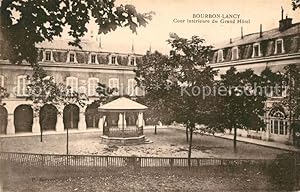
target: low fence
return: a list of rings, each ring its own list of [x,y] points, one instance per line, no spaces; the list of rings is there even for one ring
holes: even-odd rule
[[[128,166],[141,168],[148,167],[162,167],[166,168],[181,167],[188,167],[188,158],[170,157],[147,157],[125,156],[107,156],[85,155],[67,155],[45,154],[17,153],[4,152],[0,152],[0,161],[15,163],[26,166],[47,167],[73,167],[77,168],[96,167],[128,167]],[[268,159],[229,159],[207,158],[191,158],[191,167],[212,166],[232,166],[245,165],[266,165],[274,160]]]

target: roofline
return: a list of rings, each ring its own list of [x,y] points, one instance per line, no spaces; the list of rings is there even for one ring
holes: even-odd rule
[[[230,46],[228,45],[229,46],[217,47],[217,48],[213,46],[212,50],[214,51],[217,50],[227,48],[234,47],[242,45],[246,45],[244,44],[239,44],[237,45]],[[244,38],[248,36],[258,34],[259,36],[260,32],[256,32],[254,33],[250,33],[242,36],[244,37]],[[274,28],[264,31],[261,32],[265,33],[279,28],[277,27],[278,28]],[[296,26],[296,25],[300,25],[300,22],[299,22],[292,24],[293,25],[289,28]],[[297,34],[296,32],[295,34],[289,35],[284,36],[284,37],[289,36],[291,36]],[[235,37],[231,39],[235,40],[233,39],[238,38],[240,37],[238,37]],[[250,44],[251,42],[247,43],[245,44]],[[268,39],[272,39],[274,38],[270,38]],[[266,40],[265,38],[264,40]],[[253,41],[252,43],[254,43]]]

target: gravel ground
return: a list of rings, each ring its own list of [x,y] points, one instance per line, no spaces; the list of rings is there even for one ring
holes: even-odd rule
[[[86,133],[70,134],[69,151],[70,154],[80,154],[130,156],[132,155],[143,156],[176,157],[187,157],[188,146],[185,140],[185,131],[174,129],[159,129],[157,135],[154,135],[153,130],[145,130],[146,137],[154,143],[148,144],[125,146],[108,146],[102,143],[101,144],[100,133]],[[231,140],[228,140],[211,136],[207,136],[195,135],[193,138],[193,146],[192,157],[210,157],[233,158],[245,158],[249,159],[262,158],[275,158],[277,154],[284,153],[284,151],[255,145],[238,142],[238,153],[233,153],[233,144]],[[8,138],[0,138],[0,147],[1,151],[22,152],[42,153],[61,154],[66,154],[66,135],[60,134],[62,135],[45,135],[43,138],[43,142],[40,142],[40,137],[36,136]]]

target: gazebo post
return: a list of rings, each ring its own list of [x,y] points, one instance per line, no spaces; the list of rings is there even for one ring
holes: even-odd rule
[[[123,112],[122,119],[122,137],[124,138],[125,137],[124,133],[125,125],[125,112]]]

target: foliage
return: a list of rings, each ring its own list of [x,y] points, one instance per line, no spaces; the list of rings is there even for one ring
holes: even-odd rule
[[[292,64],[287,66],[283,69],[285,70],[283,77],[284,75],[284,81],[287,87],[287,93],[281,103],[283,106],[287,108],[290,113],[290,117],[292,121],[299,118],[300,116],[300,69],[294,64]]]
[[[45,104],[52,104],[58,107],[61,105],[65,106],[69,104],[78,104],[83,107],[85,105],[85,101],[87,101],[87,96],[83,93],[79,93],[75,91],[72,91],[71,87],[65,85],[61,83],[56,83],[53,76],[47,76],[46,70],[45,72],[41,66],[35,65],[33,68],[33,72],[32,76],[27,76],[27,78],[30,82],[27,87],[27,91],[28,95],[27,99],[33,101],[35,113],[39,113],[40,108]]]
[[[9,93],[8,93],[6,88],[1,86],[0,87],[0,105],[4,105],[6,104],[2,102],[3,100],[4,99],[9,97]]]
[[[61,36],[64,29],[68,27],[69,29],[68,34],[74,39],[68,44],[80,47],[80,40],[87,32],[87,25],[93,17],[96,23],[99,27],[99,33],[103,33],[105,34],[115,30],[119,27],[128,27],[132,32],[136,32],[137,27],[142,26],[146,26],[147,22],[151,19],[153,13],[139,13],[133,5],[125,5],[115,6],[115,0],[38,0],[3,0],[1,4],[0,15],[1,23],[0,29],[3,33],[4,38],[8,42],[6,47],[9,60],[13,63],[20,63],[24,60],[32,64],[37,62],[37,54],[36,43],[42,42],[46,40],[52,41],[54,37]]]
[[[115,88],[110,88],[105,85],[106,84],[98,83],[98,87],[97,85],[96,91],[98,95],[98,100],[95,101],[100,105],[106,104],[107,103],[117,98],[115,97],[117,96],[113,96],[113,93],[117,91],[117,89]]]
[[[300,0],[292,0],[292,4],[293,10],[295,10],[299,8],[300,8]]]
[[[221,80],[219,86],[222,86],[226,89],[225,93],[220,94],[218,117],[214,123],[218,126],[224,128],[224,129],[229,128],[234,130],[234,149],[236,152],[236,143],[237,129],[256,129],[264,127],[263,116],[264,112],[265,102],[267,98],[268,92],[268,87],[272,88],[275,79],[280,78],[275,74],[268,68],[263,71],[260,76],[255,74],[253,70],[249,69],[242,72],[238,72],[235,67],[231,67],[224,75],[221,75]]]
[[[201,92],[206,86],[211,88],[214,84],[214,75],[216,74],[211,68],[206,66],[208,56],[211,46],[205,46],[205,41],[197,36],[194,36],[190,39],[182,38],[172,32],[168,41],[172,49],[169,57],[156,52],[152,54],[148,53],[143,59],[143,65],[137,65],[136,78],[138,85],[143,87],[146,91],[145,99],[149,102],[148,106],[154,106],[155,113],[152,115],[157,115],[157,119],[165,118],[169,121],[172,120],[183,124],[190,133],[189,140],[189,151],[188,156],[190,161],[191,154],[192,136],[196,128],[196,124],[208,124],[207,119],[210,114],[210,110],[212,105],[212,101],[210,96],[204,97]],[[158,116],[161,114],[166,112],[167,110],[169,113],[165,116]],[[197,94],[193,91],[197,89]]]

